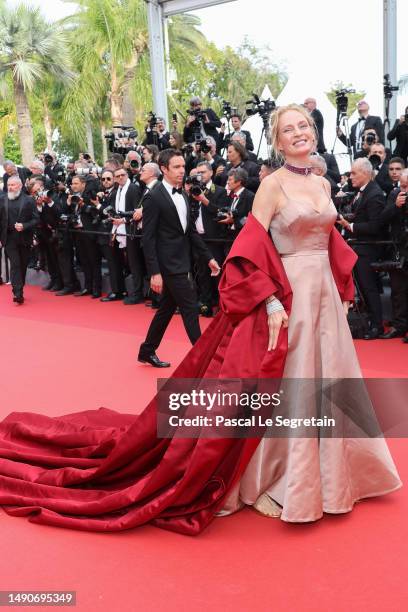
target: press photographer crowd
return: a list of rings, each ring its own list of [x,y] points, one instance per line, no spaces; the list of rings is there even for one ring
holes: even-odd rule
[[[203,108],[200,98],[194,97],[183,122],[174,113],[169,131],[164,119],[150,112],[142,137],[130,126],[114,126],[107,137],[110,156],[101,168],[85,152],[76,160],[62,164],[51,151],[41,154],[26,168],[5,160],[0,210],[0,241],[3,276],[0,283],[10,282],[15,304],[24,304],[23,291],[28,267],[49,272],[49,283],[43,288],[61,299],[69,295],[108,302],[121,300],[126,306],[142,303],[157,310],[138,358],[159,368],[171,365],[159,360],[155,352],[173,315],[179,311],[191,343],[200,337],[199,316],[212,317],[217,309],[219,272],[235,238],[244,226],[260,182],[281,166],[275,158],[259,159],[251,134],[241,128],[243,117],[225,101],[222,122],[212,108]],[[368,339],[399,337],[408,344],[408,140],[408,109],[391,127],[369,112],[369,105],[364,99],[357,103],[359,118],[349,129],[344,110],[348,90],[337,92],[338,111],[337,136],[347,147],[351,157],[351,171],[341,175],[334,154],[327,151],[323,136],[324,119],[313,98],[304,99],[304,104],[314,119],[318,136],[317,152],[311,159],[312,172],[328,179],[338,214],[338,229],[359,256],[355,268],[356,302],[348,316],[353,336]],[[276,105],[253,96],[246,114],[260,113],[267,135],[269,118]],[[390,285],[392,319],[384,324],[382,293]],[[103,273],[109,276],[110,291],[102,296]]]

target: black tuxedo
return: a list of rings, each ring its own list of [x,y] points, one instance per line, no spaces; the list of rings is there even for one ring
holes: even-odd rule
[[[238,167],[246,170],[248,174],[248,178],[246,186],[248,190],[252,191],[254,194],[258,188],[260,183],[259,178],[260,166],[256,163],[250,160],[246,160],[234,167],[236,168]],[[228,163],[225,168],[224,172],[214,178],[214,182],[219,185],[225,187],[227,183],[229,170],[234,168],[231,163]]]
[[[389,176],[389,168],[388,164],[385,160],[379,169],[377,174],[375,178],[376,181],[380,187],[387,195],[391,192],[393,188],[393,184]]]
[[[17,167],[18,176],[22,182],[24,188],[25,181],[27,180],[27,179],[29,172],[28,168],[22,167]],[[8,174],[4,172],[3,179],[3,192],[7,194],[7,187],[8,179],[10,178]]]
[[[246,221],[246,218],[252,209],[253,202],[255,197],[252,191],[245,188],[244,189],[237,199],[238,200],[235,204],[235,198],[231,198],[232,215],[234,219],[234,223],[235,229],[231,229],[230,231],[233,235],[233,237],[236,237],[243,227]]]
[[[143,145],[156,145],[160,151],[170,147],[170,133],[165,131],[160,133],[155,132],[150,129],[146,130],[146,136],[143,142]]]
[[[383,226],[382,215],[385,203],[385,197],[379,185],[374,181],[370,181],[351,207],[354,215],[353,226],[353,233],[347,233],[347,237],[365,241],[382,239],[381,230]],[[358,259],[354,269],[357,282],[369,309],[373,327],[382,328],[382,310],[377,278],[370,264],[379,258],[381,250],[377,245],[357,245],[353,247],[358,255]]]
[[[160,343],[170,321],[178,305],[190,341],[193,345],[201,335],[198,319],[197,299],[191,276],[192,263],[191,258],[193,249],[209,261],[212,257],[204,242],[198,234],[191,216],[188,198],[183,191],[187,215],[187,225],[184,232],[174,201],[163,184],[159,183],[144,199],[143,206],[143,218],[142,241],[148,276],[161,274],[163,281],[163,289],[159,308],[150,326],[145,340],[140,349],[141,354],[150,355],[156,350]]]
[[[393,157],[401,157],[406,163],[408,155],[408,123],[405,121],[402,123],[397,119],[393,127],[389,132],[387,137],[389,141],[396,139],[396,146],[393,153]]]
[[[322,113],[318,109],[314,109],[311,113],[311,115],[315,123],[318,135],[318,139],[317,150],[319,154],[325,153],[326,149],[324,142],[324,137],[323,133],[324,125],[324,121]]]
[[[0,200],[0,239],[2,246],[5,246],[6,253],[10,261],[10,277],[14,295],[18,297],[22,296],[33,237],[33,231],[39,223],[39,217],[36,205],[33,199],[22,192],[16,200],[10,201],[5,193]],[[24,227],[23,231],[19,232],[14,228],[14,223],[22,223]]]
[[[389,271],[391,291],[392,315],[392,325],[399,333],[406,333],[408,330],[408,273],[406,268],[404,269],[393,269]],[[406,204],[401,207],[396,207],[396,199],[401,190],[400,188],[396,188],[388,195],[386,207],[383,209],[382,218],[383,222],[389,226],[392,240],[394,241],[401,257],[408,259],[408,255],[407,240],[404,227],[408,227],[408,208]],[[390,253],[390,257],[395,256],[395,253]]]
[[[210,108],[208,108],[202,111],[208,116],[209,122],[203,122],[204,131],[206,135],[214,138],[215,142],[217,142],[218,136],[218,132],[216,128],[221,128],[221,122],[215,112]],[[196,120],[188,126],[184,126],[183,137],[184,142],[189,143],[194,142],[196,133],[200,133],[200,123]]]
[[[382,121],[379,116],[374,116],[368,115],[365,120],[364,130],[369,129],[374,129],[378,136],[380,142],[384,144],[384,129]],[[358,121],[354,124],[353,124],[350,130],[350,140],[354,156],[357,152],[357,144],[358,146],[356,135],[357,131],[357,127],[361,121]],[[344,134],[338,137],[342,143],[346,145],[347,143],[345,135]]]
[[[231,135],[220,132],[216,141],[217,143],[217,150],[220,151],[227,148],[230,143],[231,138],[235,132],[232,132]],[[246,147],[247,151],[253,151],[254,147],[252,139],[250,132],[246,130],[241,129],[237,132],[242,132],[246,137]]]
[[[340,182],[341,177],[339,169],[335,155],[330,153],[326,152],[321,154],[325,161],[327,166],[327,174],[336,184]]]
[[[194,218],[198,220],[201,212],[202,225],[204,229],[204,234],[200,234],[204,239],[208,240],[207,245],[213,256],[221,267],[225,258],[225,242],[226,232],[225,225],[217,223],[217,214],[221,208],[229,208],[230,204],[230,200],[225,189],[214,184],[212,184],[210,188],[205,190],[205,195],[209,202],[207,206],[197,201],[190,195],[193,210],[195,211]],[[201,303],[206,305],[210,308],[218,302],[218,276],[216,280],[211,275],[207,259],[202,257],[196,257],[196,263],[197,281],[199,292],[199,299]]]

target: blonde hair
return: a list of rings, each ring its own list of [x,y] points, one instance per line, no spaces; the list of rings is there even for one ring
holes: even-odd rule
[[[316,142],[317,144],[318,138],[317,131],[315,123],[309,111],[304,107],[294,103],[280,107],[271,114],[269,126],[270,142],[275,156],[279,161],[283,161],[284,157],[278,147],[278,139],[279,135],[278,131],[280,118],[288,111],[296,111],[303,115],[314,132]]]

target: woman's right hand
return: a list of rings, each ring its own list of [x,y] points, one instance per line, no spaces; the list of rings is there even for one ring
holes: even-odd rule
[[[269,340],[268,347],[268,351],[276,349],[279,334],[281,327],[288,328],[288,316],[285,310],[281,310],[268,315]]]

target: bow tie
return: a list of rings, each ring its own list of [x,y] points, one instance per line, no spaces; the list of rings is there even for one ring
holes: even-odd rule
[[[239,197],[237,193],[234,193],[231,195],[232,199],[237,199]]]
[[[367,119],[364,117],[359,117],[358,121],[364,121]]]
[[[176,193],[182,194],[182,190],[181,186],[180,188],[173,187],[172,192],[173,196]]]

